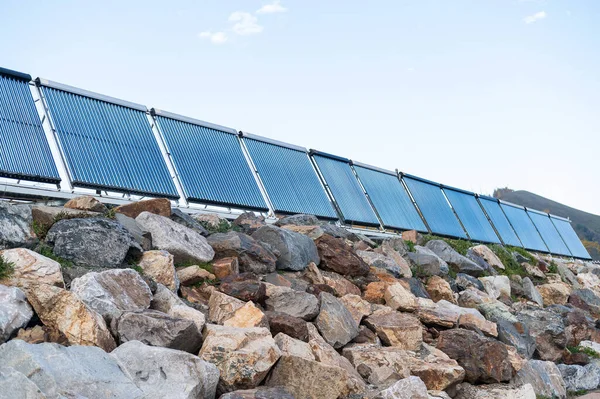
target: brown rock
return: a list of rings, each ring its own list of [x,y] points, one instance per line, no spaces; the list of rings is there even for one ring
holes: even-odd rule
[[[400,379],[410,376],[410,370],[408,366],[409,360],[411,353],[401,349],[393,347],[388,347],[384,348],[371,345],[363,346],[351,346],[343,349],[343,354],[350,362],[364,379],[371,384],[376,385],[380,385],[393,382]]]
[[[361,325],[360,324],[363,318],[371,314],[371,304],[357,295],[348,294],[340,298],[340,300],[342,303],[349,311],[357,325]]]
[[[181,286],[180,289],[181,296],[187,301],[193,303],[199,304],[208,305],[208,298],[210,298],[209,294],[207,299],[205,293],[201,287],[189,287]]]
[[[443,299],[452,303],[456,304],[456,300],[454,297],[454,295],[449,283],[441,277],[437,276],[431,276],[427,282],[426,289],[431,298],[435,303]]]
[[[262,327],[269,328],[268,322],[267,318],[263,312],[255,306],[253,302],[249,301],[243,306],[236,310],[233,314],[233,316],[224,321],[223,325],[227,326],[243,328],[258,327]]]
[[[258,229],[266,224],[265,219],[262,215],[257,215],[252,212],[245,212],[238,217],[231,223],[241,228],[246,234],[251,234]]]
[[[484,337],[474,332],[461,329],[453,329],[440,332],[437,348],[445,353],[451,358],[456,360],[460,366],[464,368],[466,373],[465,380],[471,383],[488,383],[507,382],[511,380],[515,371],[509,359],[509,353],[505,345],[500,342],[493,339]]]
[[[321,261],[322,267],[334,271],[343,275],[358,276],[363,276],[369,273],[369,267],[355,252],[353,248],[342,240],[326,234],[315,240]]]
[[[162,198],[158,198],[156,199],[152,199],[135,202],[119,206],[115,208],[115,212],[121,213],[127,216],[135,219],[139,214],[145,211],[162,216],[167,217],[171,217],[171,203],[168,199]]]
[[[217,291],[213,291],[209,300],[209,314],[208,318],[211,323],[222,324],[228,319],[232,317],[238,309],[246,304],[240,300]]]
[[[191,266],[179,269],[176,272],[181,285],[186,286],[190,286],[206,280],[213,280],[216,278],[215,275],[203,269],[196,265]]]
[[[153,250],[144,252],[139,262],[138,266],[143,270],[143,274],[150,277],[155,281],[165,286],[175,293],[179,287],[179,281],[174,264],[174,256],[168,252],[163,250]]]
[[[58,331],[54,329],[44,326],[37,325],[33,327],[26,329],[20,329],[17,334],[16,339],[22,340],[31,344],[38,344],[42,343],[47,342],[57,343],[64,346],[68,346],[69,343],[66,337]]]
[[[318,226],[305,226],[289,225],[285,225],[281,228],[291,231],[299,233],[305,235],[314,240],[318,239],[320,237],[324,234],[323,230]]]
[[[561,282],[557,282],[555,283],[545,284],[537,286],[538,291],[541,295],[544,302],[544,306],[557,305],[565,305],[567,302],[571,293],[571,288],[568,284]]]
[[[0,255],[5,261],[14,264],[14,271],[10,277],[0,281],[1,285],[23,287],[32,284],[47,284],[59,287],[64,287],[63,276],[61,270],[61,265],[57,262],[28,249],[22,248],[17,248],[0,251]]]
[[[391,307],[392,309],[407,312],[414,312],[417,308],[417,302],[416,298],[409,290],[405,289],[403,285],[396,283],[397,284],[388,285],[384,292],[384,296],[387,306]]]
[[[64,205],[65,208],[73,209],[90,211],[95,212],[104,213],[108,211],[107,207],[98,200],[92,196],[80,196],[82,197],[77,197],[70,200],[66,203]]]
[[[308,341],[308,329],[307,322],[300,318],[283,313],[273,312],[266,312],[266,314],[272,335],[276,335],[282,333],[293,338],[306,342]]]
[[[30,284],[25,290],[29,301],[39,318],[46,326],[63,334],[71,345],[97,346],[109,353],[117,346],[107,327],[103,318],[98,314],[87,307],[75,294],[60,288],[44,284]]]
[[[367,286],[363,294],[363,298],[367,301],[374,304],[385,304],[385,293],[388,283],[382,282],[370,282]]]
[[[212,264],[213,272],[218,279],[223,279],[229,276],[239,274],[239,262],[237,257],[225,257],[220,259],[214,260]]]
[[[496,338],[498,335],[497,327],[496,323],[487,320],[483,317],[479,317],[474,314],[470,313],[464,313],[460,315],[458,322],[459,327],[474,331],[480,331],[489,336]]]
[[[223,282],[220,287],[220,291],[228,295],[243,301],[252,301],[256,303],[263,303],[266,298],[266,285],[260,281],[254,280],[246,280],[242,281]]]
[[[422,243],[423,239],[421,234],[414,230],[409,230],[411,231],[403,231],[402,234],[402,239],[406,241],[409,241],[417,245],[421,245],[419,244]]]
[[[478,256],[484,259],[488,264],[496,269],[504,270],[505,268],[501,261],[491,249],[485,245],[478,245],[471,248],[471,252],[472,251]]]
[[[69,218],[84,217],[90,217],[99,216],[99,214],[95,212],[85,211],[78,210],[60,207],[55,207],[39,205],[34,205],[32,208],[32,216],[34,223],[35,223],[41,226],[51,227],[56,221],[56,220],[65,216]]]
[[[309,360],[314,361],[316,360],[312,352],[310,345],[306,342],[293,338],[283,333],[278,333],[274,338],[275,342],[278,346],[282,353],[282,355],[297,356]]]
[[[424,344],[419,356],[410,357],[408,360],[408,366],[412,375],[418,376],[425,384],[428,390],[445,390],[449,387],[463,381],[465,374],[465,370],[454,360],[449,357],[443,352],[431,346]]]
[[[385,345],[390,346],[394,346],[403,349],[417,351],[420,347],[422,342],[423,330],[422,325],[416,317],[409,314],[393,312],[382,314],[374,314],[368,317],[364,322],[366,326],[376,333]]]
[[[355,285],[343,277],[336,273],[330,272],[323,272],[322,276],[326,284],[332,288],[335,296],[341,297],[348,294],[360,295],[361,293],[360,289]]]

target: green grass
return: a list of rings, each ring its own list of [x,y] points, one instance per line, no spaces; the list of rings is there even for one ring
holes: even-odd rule
[[[54,254],[52,248],[47,245],[43,244],[41,244],[34,250],[38,253],[59,263],[60,263],[63,268],[69,268],[73,267],[73,262],[70,261],[58,256]]]
[[[54,217],[51,223],[45,224],[34,221],[32,225],[33,230],[36,235],[40,240],[44,240],[46,237],[48,232],[53,225],[59,221],[64,220],[80,218],[86,218],[97,217],[97,215],[90,214],[84,213],[76,213],[58,212]]]
[[[110,208],[105,212],[103,216],[110,219],[115,219],[116,217],[116,208]]]
[[[528,274],[523,266],[520,265],[514,258],[511,251],[514,249],[510,247],[506,248],[498,244],[494,244],[489,246],[492,250],[498,257],[501,261],[505,268],[504,270],[498,270],[499,273],[510,277],[512,275],[519,275],[523,277],[529,276]]]
[[[582,353],[587,355],[592,358],[600,358],[600,354],[597,353],[597,352],[590,348],[578,346],[576,347],[567,347],[567,350],[572,354],[578,353]]]
[[[411,241],[407,240],[404,241],[407,246],[408,251],[414,253],[415,251],[415,243]]]
[[[240,227],[231,223],[224,219],[221,219],[218,225],[214,225],[206,221],[198,221],[210,234],[221,233],[226,233],[230,231],[241,231]]]
[[[0,254],[0,280],[7,278],[10,278],[14,273],[14,263],[6,261]]]
[[[138,272],[140,275],[144,275],[143,270],[139,265],[135,264],[130,264],[129,267],[134,270]]]
[[[528,263],[534,266],[538,263],[535,257],[526,250],[524,248],[514,247],[507,247],[511,250],[510,251],[519,253],[519,254],[525,258],[526,258]]]
[[[549,273],[558,274],[558,268],[557,264],[553,261],[552,260],[548,266],[548,271]]]
[[[175,266],[176,269],[179,269],[191,266],[198,266],[198,267],[207,271],[213,275],[214,271],[212,264],[209,262],[187,261],[184,262],[176,263]]]

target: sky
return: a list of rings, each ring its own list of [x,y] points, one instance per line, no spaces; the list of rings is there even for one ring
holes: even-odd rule
[[[497,187],[527,190],[588,212],[600,214],[600,4],[595,0],[415,0],[331,1],[295,0],[173,0],[169,2],[151,0],[57,1],[0,0],[0,66],[48,79],[271,138],[335,154],[383,168],[398,170],[449,185],[489,195]]]

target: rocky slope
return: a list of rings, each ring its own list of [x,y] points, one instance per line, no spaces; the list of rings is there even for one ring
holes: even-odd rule
[[[596,325],[600,307],[600,266],[531,254],[513,249],[455,242],[406,231],[402,237],[374,241],[308,215],[288,216],[271,225],[248,212],[232,222],[209,215],[191,216],[171,208],[168,200],[149,200],[110,209],[88,196],[58,207],[0,202],[0,398],[220,398],[224,399],[313,398],[417,398],[561,398],[597,389],[600,384],[600,332]]]

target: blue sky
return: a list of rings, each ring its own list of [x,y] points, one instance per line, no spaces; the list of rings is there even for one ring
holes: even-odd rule
[[[483,194],[503,186],[531,191],[600,215],[600,155],[600,3],[596,1],[524,0],[302,1],[298,0],[190,1],[56,1],[0,0],[2,12],[0,27],[0,65],[67,84],[346,157],[385,168],[399,170]]]

